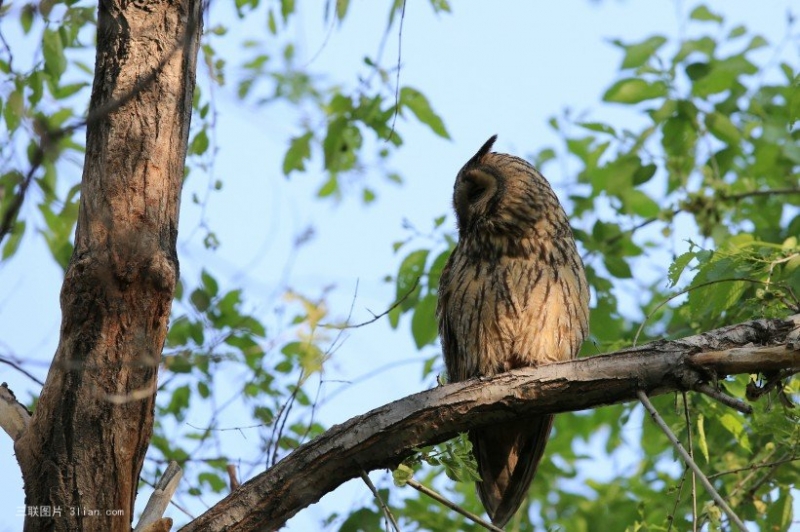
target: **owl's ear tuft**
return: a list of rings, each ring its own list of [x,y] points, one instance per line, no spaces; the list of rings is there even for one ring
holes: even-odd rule
[[[492,147],[497,138],[497,133],[488,139],[473,157],[469,161],[468,165],[476,165],[481,163],[483,158],[490,153]]]

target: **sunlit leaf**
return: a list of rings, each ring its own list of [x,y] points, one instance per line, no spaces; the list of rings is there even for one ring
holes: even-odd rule
[[[408,87],[404,87],[400,90],[399,101],[400,106],[407,108],[416,116],[419,121],[429,126],[434,133],[443,138],[450,138],[442,120],[432,109],[426,97],[420,92],[415,89]]]
[[[608,89],[603,97],[603,101],[616,103],[633,104],[652,99],[663,97],[667,95],[667,87],[664,83],[659,81],[650,83],[640,78],[627,78],[617,82]]]

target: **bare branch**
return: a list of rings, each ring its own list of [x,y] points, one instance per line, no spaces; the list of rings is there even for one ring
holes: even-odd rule
[[[747,191],[735,194],[720,194],[721,199],[732,200],[738,200],[750,197],[759,196],[786,195],[793,195],[800,194],[800,188],[786,188],[782,189],[771,189]]]
[[[229,477],[231,491],[239,487],[240,483],[237,477],[236,465],[228,463],[226,467],[227,472]]]
[[[28,425],[30,421],[31,415],[27,408],[17,400],[14,393],[8,388],[7,383],[3,382],[0,386],[0,425],[11,438],[16,441]]]
[[[755,320],[672,341],[661,341],[604,355],[534,368],[519,369],[482,380],[472,380],[441,386],[395,401],[335,426],[314,440],[302,445],[267,471],[248,481],[186,527],[184,531],[277,529],[292,516],[348,480],[359,477],[362,471],[395,467],[417,448],[445,441],[464,431],[524,417],[587,409],[636,399],[639,390],[652,396],[682,390],[689,391],[714,375],[760,372],[759,359],[770,369],[800,367],[800,350],[782,347],[791,332],[800,328],[800,314],[789,319]],[[735,346],[746,346],[756,342],[774,347],[730,349]]]
[[[387,529],[390,522],[395,532],[400,532],[400,528],[389,507],[381,497],[377,489],[366,472],[363,469],[360,476],[373,494],[387,520]]]
[[[441,504],[464,516],[487,529],[496,532],[503,532],[502,529],[483,519],[479,516],[462,508],[458,505],[447,499],[435,491],[420,483],[413,479],[409,479],[405,482],[413,488],[422,493],[435,500]]]
[[[744,414],[752,414],[752,407],[740,400],[728,395],[706,383],[699,383],[694,389],[720,402],[725,405],[735,409]]]
[[[689,452],[692,459],[694,459],[692,434],[691,423],[689,408],[689,398],[686,392],[682,392],[685,419],[687,431]],[[692,471],[691,484],[692,510],[692,520],[693,532],[697,532],[698,527],[697,496],[696,475]],[[686,468],[684,475],[685,475],[689,468]],[[697,385],[694,389],[698,389]]]
[[[162,476],[157,483],[154,490],[149,499],[138,524],[133,532],[141,532],[159,529],[157,523],[165,521],[162,517],[164,512],[177,488],[183,473],[182,470],[175,461],[171,461]],[[169,521],[171,526],[171,518]]]
[[[41,386],[44,386],[44,383],[38,378],[34,375],[23,368],[19,362],[19,359],[13,360],[4,356],[0,356],[0,364],[5,364],[20,372],[21,373]]]
[[[763,468],[776,466],[793,461],[800,460],[800,457],[792,455],[791,455],[775,461],[758,464],[756,463],[750,465],[746,467],[738,468],[709,475],[708,478],[711,479],[726,475],[738,473],[746,471],[754,471]]]
[[[655,422],[668,438],[685,462],[699,479],[717,505],[723,510],[733,524],[734,523],[742,532],[747,532],[747,528],[719,494],[702,471],[666,424],[652,404],[644,391],[638,390],[637,396],[641,402],[648,411]]]
[[[321,327],[343,330],[348,329],[360,328],[375,322],[381,318],[389,314],[393,310],[400,305],[412,294],[419,284],[420,279],[418,276],[413,284],[405,294],[397,300],[388,308],[383,312],[377,315],[373,313],[373,318],[357,324],[320,324]],[[355,298],[352,303],[355,304]],[[352,305],[350,311],[352,314]]]

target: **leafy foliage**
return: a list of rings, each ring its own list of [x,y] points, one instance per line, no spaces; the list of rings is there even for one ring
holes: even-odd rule
[[[639,130],[620,130],[611,123],[574,118],[569,110],[549,123],[563,140],[563,148],[545,148],[530,158],[546,171],[556,161],[571,168],[581,192],[570,195],[574,232],[583,249],[586,268],[594,293],[591,315],[591,341],[584,346],[584,354],[596,354],[650,338],[677,337],[757,317],[777,317],[800,311],[800,250],[797,239],[800,217],[797,97],[800,78],[796,65],[779,64],[779,82],[763,83],[764,73],[750,58],[754,51],[770,44],[740,25],[718,39],[725,20],[701,4],[688,17],[699,30],[713,24],[713,32],[680,41],[659,34],[634,43],[613,42],[623,53],[619,77],[601,98],[609,104],[626,106],[643,118]],[[549,479],[575,479],[581,458],[568,450],[603,426],[609,430],[605,448],[613,456],[634,443],[623,439],[618,407],[558,416],[556,437],[550,444],[552,463],[543,464],[528,503],[547,530],[646,530],[689,529],[693,518],[685,470],[665,464],[673,459],[668,441],[652,424],[644,423],[639,444],[644,453],[632,472],[606,481],[590,479],[581,489],[546,487]],[[719,490],[749,522],[786,531],[792,524],[793,489],[797,480],[797,467],[791,463],[798,449],[796,416],[783,406],[763,403],[749,420],[707,399],[691,397],[687,417],[674,415],[672,429],[687,441],[689,430]],[[397,327],[403,313],[411,313],[411,333],[419,347],[432,343],[431,332],[418,324],[430,323],[425,299],[435,295],[441,269],[455,238],[441,229],[432,236],[442,244],[432,250],[413,248],[415,239],[395,245],[398,250],[413,247],[401,262],[396,279],[398,295],[413,277],[421,279],[421,285],[391,317]],[[642,281],[632,274],[642,264],[670,264],[642,291]],[[664,261],[663,238],[674,233],[686,235],[686,248]],[[699,520],[715,530],[723,526],[720,510],[710,503],[700,509]],[[746,380],[734,379],[720,384],[733,395],[743,397]],[[777,456],[783,480],[777,481],[768,466]],[[623,420],[641,416],[638,408],[623,407]],[[518,517],[509,529],[528,530],[530,525]],[[658,403],[662,412],[675,409],[663,397]],[[479,513],[481,508],[466,498],[458,501]],[[763,425],[765,418],[779,430],[780,436]],[[635,303],[622,306],[618,293]],[[795,380],[785,390],[796,394]],[[464,466],[463,476],[469,476],[470,466]],[[662,503],[665,492],[672,503]]]

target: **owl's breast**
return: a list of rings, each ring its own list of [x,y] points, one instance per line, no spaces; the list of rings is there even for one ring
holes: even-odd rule
[[[575,356],[586,333],[585,328],[585,285],[575,270],[568,265],[541,259],[538,253],[523,257],[500,256],[497,260],[454,260],[446,295],[447,308],[443,310],[454,338],[458,338],[458,380],[478,375],[488,376],[518,367],[536,365],[570,359]]]

